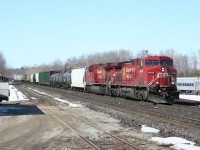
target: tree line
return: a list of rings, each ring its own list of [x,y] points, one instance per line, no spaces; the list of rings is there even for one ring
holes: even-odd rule
[[[30,74],[43,71],[50,71],[54,70],[61,71],[65,71],[69,70],[73,68],[78,68],[87,66],[92,64],[111,63],[116,62],[127,61],[127,60],[139,57],[145,57],[148,55],[154,55],[156,54],[151,53],[151,51],[147,52],[146,50],[142,50],[138,52],[136,52],[128,50],[120,49],[122,50],[115,50],[107,51],[100,53],[96,53],[87,55],[83,55],[76,57],[76,56],[69,58],[64,62],[58,59],[54,60],[53,62],[49,64],[44,64],[46,63],[36,66],[24,66],[20,68],[15,69],[6,67],[6,61],[2,53],[0,51],[0,71],[1,75],[6,75],[11,77],[14,74]],[[167,56],[173,58],[174,66],[177,70],[177,73],[178,77],[187,77],[200,76],[200,49],[194,52],[187,54],[183,54],[174,50],[175,49],[168,49],[166,50],[162,50],[158,53],[156,55],[162,55]]]

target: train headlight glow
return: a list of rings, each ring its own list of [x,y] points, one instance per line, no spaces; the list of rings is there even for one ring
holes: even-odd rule
[[[164,72],[165,70],[163,67],[161,71]]]
[[[174,82],[171,82],[172,85],[174,85]]]
[[[160,82],[156,82],[157,86],[159,83]]]

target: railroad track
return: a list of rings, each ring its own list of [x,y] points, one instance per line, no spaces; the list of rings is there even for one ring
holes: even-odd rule
[[[139,150],[138,148],[124,140],[110,133],[105,131],[100,127],[93,123],[85,120],[76,115],[72,114],[69,114],[78,120],[90,126],[103,133],[106,137],[106,141],[98,141],[98,142],[90,140],[87,137],[86,139],[86,135],[81,134],[78,130],[68,123],[63,119],[62,118],[59,113],[60,113],[59,110],[67,111],[65,110],[53,102],[45,100],[50,98],[47,96],[41,95],[27,89],[25,89],[27,93],[29,93],[30,96],[39,97],[39,99],[36,104],[37,105],[40,107],[41,107],[41,105],[39,101],[43,101],[41,102],[47,107],[45,108],[42,107],[41,109],[43,109],[50,114],[55,118],[61,123],[68,128],[69,128],[75,133],[92,149],[98,150],[103,149],[109,149],[104,147],[106,146],[110,147],[114,147],[114,149],[120,149],[135,150]],[[57,109],[52,109],[49,105],[57,107],[55,108]],[[108,141],[108,139],[110,140],[112,141]]]
[[[94,99],[80,97],[76,95],[70,95],[66,94],[66,90],[63,90],[55,88],[47,87],[42,87],[54,92],[58,92],[64,95],[69,98],[75,99],[77,100],[91,103],[95,105],[99,104],[98,105],[105,107],[113,108],[113,109],[117,110],[134,115],[141,116],[152,120],[159,121],[166,123],[172,124],[178,127],[188,129],[194,130],[198,132],[200,132],[200,120],[188,118],[186,117],[177,116],[166,113],[151,111],[153,110],[149,110],[146,108],[139,108],[136,106],[127,106],[129,105],[124,106],[114,103],[110,103],[109,101],[105,101],[101,99],[100,101],[94,101]],[[167,105],[166,108],[168,107]],[[170,112],[170,109],[169,110]]]
[[[160,104],[157,105],[168,109],[175,109],[179,111],[186,112],[188,112],[193,113],[198,115],[200,119],[200,108],[196,106],[183,106],[179,104],[175,104],[171,106],[165,105],[161,106]]]

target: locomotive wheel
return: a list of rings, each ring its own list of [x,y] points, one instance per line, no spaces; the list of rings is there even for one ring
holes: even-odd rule
[[[139,91],[136,91],[136,98],[139,99],[140,99],[140,96]]]
[[[117,97],[117,90],[116,89],[112,89],[111,92],[111,96]]]
[[[139,96],[139,99],[142,100],[143,100],[143,93],[141,92]]]
[[[85,91],[85,92],[90,93],[90,91],[89,87],[86,86]]]

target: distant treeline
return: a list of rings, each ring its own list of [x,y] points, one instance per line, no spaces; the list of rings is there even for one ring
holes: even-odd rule
[[[156,55],[151,53],[151,51],[147,52],[146,50],[142,50],[137,53],[134,53],[134,51],[127,50],[121,49],[123,50],[116,50],[108,51],[100,53],[96,53],[87,55],[84,55],[77,57],[76,56],[69,58],[64,62],[63,62],[58,59],[56,59],[53,63],[49,64],[42,64],[37,66],[27,67],[29,66],[24,66],[18,69],[7,69],[7,71],[6,71],[8,75],[17,74],[29,74],[38,72],[43,71],[49,71],[53,70],[62,71],[70,70],[71,68],[75,68],[87,66],[91,64],[108,63],[125,61],[131,59],[138,57],[145,57],[148,55]],[[171,57],[174,61],[174,65],[176,68],[178,72],[178,76],[181,77],[196,76],[200,76],[200,50],[196,51],[192,53],[184,54],[177,52],[173,49],[166,49],[168,50],[163,50],[156,54],[157,55],[163,55]]]

